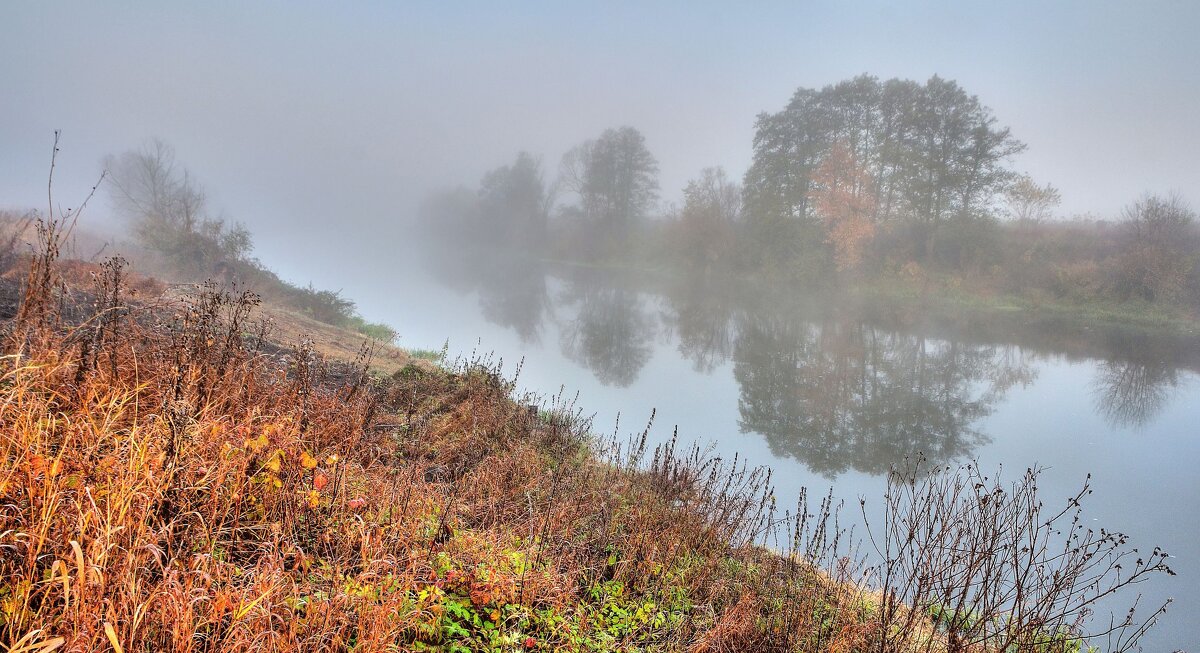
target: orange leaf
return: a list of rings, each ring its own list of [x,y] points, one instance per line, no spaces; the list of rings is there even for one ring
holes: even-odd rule
[[[317,459],[312,456],[306,451],[301,451],[301,464],[304,469],[312,469],[316,467],[318,463]]]
[[[313,481],[313,487],[318,491],[323,489],[328,483],[328,477],[323,474],[319,473],[314,476]]]

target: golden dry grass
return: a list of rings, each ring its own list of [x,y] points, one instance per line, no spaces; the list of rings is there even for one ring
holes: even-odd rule
[[[34,262],[19,318],[6,323],[0,373],[0,643],[14,651],[677,650],[856,650],[872,639],[869,607],[839,585],[755,546],[758,530],[771,520],[760,473],[662,448],[646,470],[637,441],[620,448],[595,442],[566,405],[549,405],[537,417],[512,400],[512,385],[478,360],[451,372],[388,353],[393,376],[381,382],[361,364],[335,362],[349,357],[343,333],[293,347],[283,356],[261,339],[254,298],[204,286],[182,300],[132,305],[123,300],[123,277],[111,267],[90,271],[92,313],[71,322],[57,308],[64,303],[63,268],[51,253]],[[281,322],[311,335],[316,326],[290,316]]]

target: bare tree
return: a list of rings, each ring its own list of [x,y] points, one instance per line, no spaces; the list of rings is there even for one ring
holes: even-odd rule
[[[1123,284],[1127,293],[1149,300],[1175,301],[1186,289],[1188,279],[1196,263],[1195,249],[1192,243],[1196,237],[1193,228],[1196,215],[1181,197],[1175,194],[1164,197],[1147,194],[1127,207],[1123,213],[1125,239],[1122,270]]]
[[[1174,359],[1175,352],[1168,349],[1160,349],[1157,342],[1151,338],[1129,337],[1125,355],[1111,357],[1100,365],[1091,384],[1091,389],[1096,412],[1101,415],[1114,427],[1142,427],[1154,419],[1170,400],[1179,383],[1178,365]]]
[[[192,183],[189,173],[178,169],[173,148],[157,138],[139,150],[108,157],[106,167],[112,172],[111,193],[116,210],[132,221],[136,233],[147,240],[153,240],[156,233],[167,227],[193,231],[205,207],[204,192]]]
[[[562,158],[560,165],[557,185],[570,192],[582,195],[584,191],[588,163],[590,159],[594,141],[589,140],[570,149]]]
[[[212,267],[246,260],[253,248],[249,232],[243,225],[210,216],[204,191],[192,178],[190,173],[176,163],[174,150],[165,142],[154,140],[141,149],[107,157],[106,166],[111,172],[111,196],[116,211],[130,222],[133,233],[143,245],[163,255],[186,274],[204,277],[214,272]]]
[[[1081,502],[1090,492],[1090,477],[1060,512],[1046,508],[1038,495],[1039,468],[1032,468],[1011,485],[982,474],[975,465],[940,468],[932,472],[920,462],[906,472],[893,472],[889,477],[883,528],[868,529],[870,538],[883,560],[877,573],[884,593],[879,616],[883,634],[880,652],[945,650],[949,653],[972,651],[1070,651],[1105,638],[1108,651],[1129,651],[1166,608],[1166,603],[1141,620],[1135,613],[1138,599],[1124,615],[1101,622],[1092,615],[1115,595],[1160,573],[1174,574],[1165,563],[1168,555],[1157,547],[1146,555],[1131,547],[1125,534],[1087,528],[1081,516]],[[921,627],[932,617],[937,632]]]

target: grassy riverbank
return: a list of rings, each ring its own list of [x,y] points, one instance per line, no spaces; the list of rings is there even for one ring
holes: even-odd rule
[[[0,639],[14,651],[91,650],[141,651],[482,650],[854,650],[877,640],[880,627],[869,592],[836,580],[796,556],[780,557],[756,545],[775,519],[766,472],[666,447],[647,453],[644,439],[619,444],[595,439],[569,405],[555,399],[532,411],[486,361],[468,361],[448,370],[411,359],[383,378],[367,354],[348,357],[337,333],[287,346],[277,336],[305,326],[268,307],[278,330],[263,325],[256,298],[207,286],[181,297],[128,298],[128,272],[105,265],[91,288],[61,286],[54,257],[45,253],[32,259],[15,317],[4,322],[4,354],[0,361],[0,546]]]
[[[1023,296],[1003,293],[972,291],[951,279],[938,281],[921,283],[897,280],[878,280],[851,285],[851,293],[865,301],[880,301],[943,313],[968,312],[980,315],[995,314],[1022,315],[1032,319],[1050,319],[1086,325],[1127,327],[1177,335],[1200,335],[1200,318],[1179,308],[1135,300],[1116,302],[1095,300],[1074,301],[1046,296]]]
[[[551,650],[678,649],[689,643],[743,641],[746,647],[783,623],[767,609],[777,564],[754,548],[728,544],[745,524],[720,520],[716,506],[745,510],[741,496],[698,493],[694,507],[675,503],[699,489],[671,479],[666,469],[650,475],[592,457],[584,437],[567,419],[532,419],[490,370],[474,364],[455,373],[405,368],[395,380],[368,389],[355,369],[343,369],[346,385],[302,351],[294,353],[290,371],[261,360],[238,344],[212,347],[184,333],[181,344],[162,343],[140,363],[140,384],[118,343],[131,334],[117,332],[101,363],[82,375],[61,341],[40,334],[27,355],[6,358],[0,417],[9,431],[3,458],[6,544],[14,553],[4,559],[3,641],[90,650]],[[830,583],[802,583],[806,596],[838,606],[839,589]],[[186,373],[165,364],[178,352],[192,360]],[[116,352],[116,374],[105,358]]]
[[[717,272],[709,276],[715,285],[746,284],[750,288],[766,286],[793,287],[797,295],[820,294],[835,294],[865,302],[878,302],[915,311],[932,311],[939,314],[967,314],[979,316],[994,314],[1038,320],[1051,320],[1083,327],[1120,327],[1178,336],[1200,336],[1200,316],[1178,306],[1133,299],[1122,302],[1095,298],[1075,299],[1056,297],[1046,293],[1012,294],[980,287],[950,275],[923,275],[918,280],[893,276],[817,284],[805,284],[762,273],[741,275]],[[543,259],[546,266],[590,270],[602,270],[671,282],[681,282],[696,274],[668,266],[633,266],[615,263]]]
[[[388,346],[354,348],[352,332],[310,324],[295,314],[210,284],[173,294],[113,263],[89,268],[90,284],[67,284],[63,271],[87,266],[59,263],[52,228],[37,255],[14,262],[8,273],[0,377],[0,637],[11,653],[62,650],[167,651],[989,651],[978,641],[1033,642],[1045,653],[1079,652],[1070,611],[980,621],[973,603],[950,604],[964,563],[949,541],[929,545],[942,556],[899,557],[886,575],[871,570],[841,539],[832,502],[777,507],[768,472],[671,443],[649,448],[646,432],[628,439],[596,437],[571,403],[554,396],[533,404],[485,358],[440,366]],[[956,514],[946,538],[972,533],[1001,543],[1009,518],[1037,496],[978,486],[996,501],[995,524],[953,485],[904,486],[915,502],[893,507],[914,521]],[[1124,542],[1086,541],[1048,563],[1032,553],[1031,564],[1107,560]],[[944,592],[902,583],[888,601],[875,587],[913,562],[911,579],[944,573]],[[1126,576],[1135,580],[1162,564],[1157,551]],[[1002,559],[1004,548],[971,550],[975,559]],[[905,538],[894,522],[881,537]],[[1109,578],[1093,561],[1079,569]]]

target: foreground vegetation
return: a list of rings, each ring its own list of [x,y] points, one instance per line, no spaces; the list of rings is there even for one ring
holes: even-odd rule
[[[74,324],[58,308],[64,296],[50,244],[29,263],[25,294],[15,319],[8,323],[0,395],[0,496],[4,554],[0,561],[0,638],[13,651],[88,650],[592,650],[786,648],[798,636],[862,642],[873,631],[861,593],[750,545],[768,519],[765,473],[660,449],[649,473],[635,470],[643,449],[596,448],[568,405],[555,401],[538,416],[511,398],[512,388],[481,360],[465,363],[452,372],[412,364],[388,380],[372,378],[366,356],[356,364],[325,364],[303,343],[279,357],[261,329],[250,322],[258,299],[206,285],[171,314],[125,301],[127,273],[118,262],[106,266],[87,298],[96,310]],[[778,596],[803,578],[804,596],[780,607]],[[827,628],[813,628],[810,615],[820,615]],[[854,620],[840,626],[842,604]],[[53,226],[41,231],[53,243]]]
[[[387,378],[372,374],[370,347],[349,364],[324,360],[307,341],[283,348],[256,319],[258,296],[207,283],[176,304],[130,299],[131,277],[119,259],[100,267],[90,288],[65,284],[58,252],[78,213],[50,218],[38,221],[35,254],[5,257],[24,280],[14,316],[4,324],[0,387],[0,639],[11,651],[385,651],[659,650],[724,651],[1081,651],[1086,641],[1078,631],[1098,602],[1167,569],[1161,550],[1139,555],[1123,535],[1082,530],[1078,509],[1087,487],[1060,512],[1042,510],[1035,469],[1009,486],[968,468],[893,475],[883,517],[868,541],[875,553],[864,556],[839,527],[833,499],[779,510],[768,472],[668,442],[648,452],[646,431],[626,441],[595,438],[570,402],[553,396],[535,408],[485,360],[459,361],[447,369],[412,363]],[[1123,615],[1097,633],[1111,650],[1127,650],[1162,611],[1153,609],[1146,620]]]

